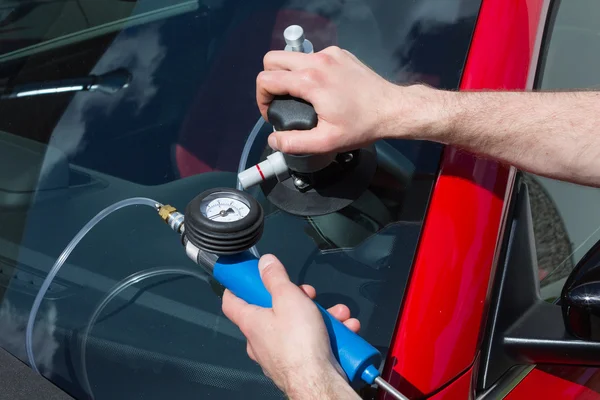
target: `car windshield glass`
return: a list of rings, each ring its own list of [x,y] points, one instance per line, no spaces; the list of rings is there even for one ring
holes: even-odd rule
[[[349,50],[384,77],[396,83],[424,82],[435,87],[457,89],[479,8],[480,0],[287,0],[212,0],[200,1],[50,0],[0,5],[0,341],[0,345],[26,362],[24,329],[34,298],[53,263],[74,235],[100,210],[124,198],[143,196],[176,206],[181,211],[196,194],[213,187],[235,187],[238,168],[256,164],[264,155],[271,126],[261,119],[255,101],[255,83],[266,51],[284,48],[283,31],[288,25],[300,24],[317,51],[333,44]],[[139,271],[162,267],[201,271],[188,259],[178,237],[147,207],[128,207],[106,218],[85,237],[55,278],[42,304],[33,334],[35,362],[46,377],[77,398],[114,399],[279,398],[283,396],[247,356],[244,335],[221,313],[221,287],[211,280],[173,274],[148,278],[126,289],[99,308],[115,284]],[[362,324],[361,334],[385,355],[390,344],[443,149],[442,145],[418,141],[392,140],[376,144],[378,167],[369,189],[355,202],[338,212],[304,219],[281,211],[266,199],[259,186],[249,191],[265,208],[265,229],[257,251],[279,256],[294,282],[315,285],[321,305],[347,304]],[[95,312],[100,313],[88,333],[86,328]]]

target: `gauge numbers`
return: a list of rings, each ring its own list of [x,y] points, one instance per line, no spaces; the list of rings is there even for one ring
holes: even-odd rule
[[[203,215],[208,219],[219,222],[233,222],[241,220],[249,214],[250,210],[247,204],[236,196],[212,196],[212,199],[207,198],[201,208]],[[214,194],[219,195],[219,193]],[[225,193],[220,193],[222,195]]]

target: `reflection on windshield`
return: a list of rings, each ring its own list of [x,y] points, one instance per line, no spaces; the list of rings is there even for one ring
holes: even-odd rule
[[[99,76],[93,75],[82,77],[62,80],[27,83],[5,88],[0,88],[0,100],[34,96],[50,95],[68,92],[98,92],[108,94],[114,94],[120,90],[128,87],[131,79],[131,74],[125,69],[121,68],[116,70],[107,72]]]
[[[76,232],[100,210],[126,197],[145,196],[182,208],[201,191],[216,187],[235,187],[237,170],[246,140],[260,116],[255,103],[255,80],[267,50],[284,48],[282,32],[288,25],[301,24],[317,51],[333,44],[346,48],[390,80],[401,83],[421,80],[442,88],[457,88],[480,2],[473,0],[377,1],[270,0],[257,2],[238,0],[110,2],[114,8],[89,0],[80,0],[90,24],[69,19],[72,3],[48,2],[37,37],[28,31],[0,55],[0,85],[12,88],[32,82],[53,82],[125,69],[132,75],[128,86],[110,95],[96,92],[65,92],[0,100],[0,159],[12,168],[0,169],[0,301],[1,313],[0,345],[23,358],[22,339],[8,339],[17,331],[51,265]],[[77,398],[89,398],[85,382],[89,381],[95,399],[178,398],[277,399],[282,395],[246,355],[244,337],[222,314],[219,285],[182,276],[157,276],[130,287],[108,302],[85,338],[85,365],[80,346],[87,322],[116,283],[139,271],[157,268],[193,268],[176,237],[145,210],[131,207],[97,225],[67,260],[42,303],[35,359],[44,361],[46,376]],[[443,146],[417,141],[387,141],[378,150],[380,157],[374,180],[364,196],[340,212],[312,218],[300,218],[283,212],[268,202],[258,186],[251,191],[266,210],[265,232],[258,246],[259,252],[277,254],[295,282],[315,285],[321,305],[345,302],[362,322],[362,335],[385,354],[390,343]],[[265,152],[271,125],[263,124],[248,152],[247,165],[255,164]],[[39,8],[7,25],[40,18]],[[54,3],[63,3],[64,11],[49,12]]]
[[[57,124],[49,144],[63,152],[69,159],[86,150],[84,138],[88,113],[103,114],[111,114],[120,103],[133,103],[133,115],[139,115],[156,94],[158,90],[154,80],[154,75],[165,55],[166,48],[160,44],[159,25],[153,25],[130,34],[127,30],[119,35],[98,61],[92,71],[93,74],[100,75],[112,70],[117,67],[126,68],[131,71],[132,79],[126,91],[122,91],[111,98],[98,94],[91,94],[87,96],[76,96],[66,110]]]
[[[33,345],[36,355],[36,361],[42,374],[52,375],[53,372],[54,358],[60,346],[55,335],[57,320],[57,310],[55,304],[51,304],[39,314],[43,315],[38,321],[34,329],[33,336]],[[23,334],[27,325],[28,313],[13,306],[9,300],[5,300],[0,306],[0,347],[9,351],[22,360],[27,360],[25,349],[25,338]]]
[[[196,0],[104,0],[100,2],[93,0],[45,0],[37,1],[6,2],[0,5],[0,62],[54,48],[100,35],[119,31],[126,27],[143,24],[198,9],[200,3]]]

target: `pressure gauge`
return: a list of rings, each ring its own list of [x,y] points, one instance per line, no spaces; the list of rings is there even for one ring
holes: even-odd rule
[[[262,234],[264,222],[264,213],[259,203],[251,196],[244,192],[229,188],[215,188],[204,192],[195,197],[188,205],[185,212],[185,236],[191,243],[200,249],[214,254],[227,255],[239,253],[248,249],[258,242]]]
[[[202,201],[200,208],[200,212],[206,217],[211,220],[225,223],[238,221],[246,217],[249,213],[250,209],[250,205],[242,199],[231,193],[222,193],[218,192],[210,195]]]

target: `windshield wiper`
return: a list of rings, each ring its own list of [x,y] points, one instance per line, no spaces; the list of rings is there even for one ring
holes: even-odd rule
[[[108,94],[113,94],[124,88],[128,87],[132,77],[131,73],[125,69],[121,68],[99,75],[90,75],[82,77],[40,82],[20,84],[10,87],[0,87],[0,100],[54,94],[60,93],[85,91],[92,92],[100,92]]]

